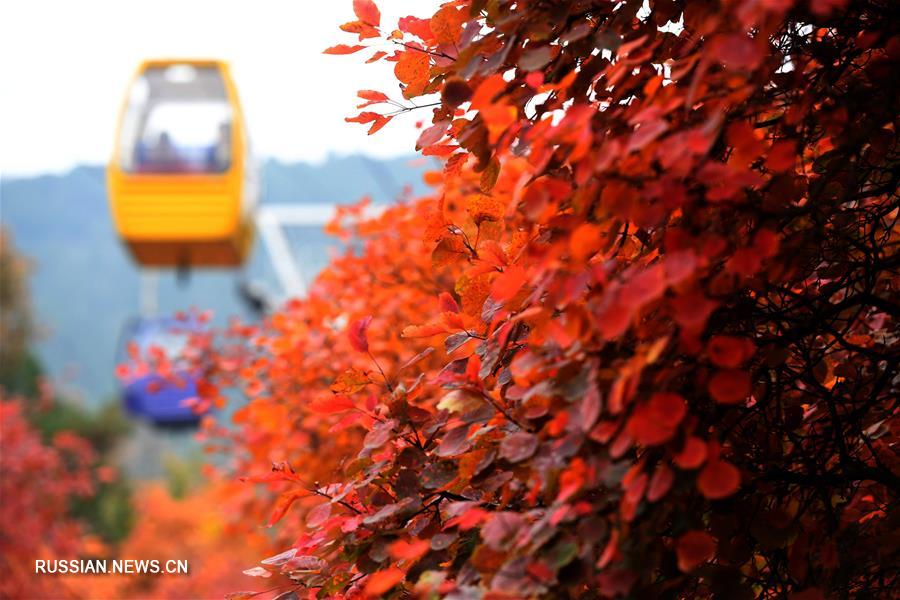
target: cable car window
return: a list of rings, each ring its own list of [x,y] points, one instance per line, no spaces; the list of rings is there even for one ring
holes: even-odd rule
[[[149,68],[135,82],[131,90],[120,141],[120,162],[123,169],[130,172],[153,173],[219,173],[227,171],[231,165],[231,135],[232,113],[221,74],[216,67],[198,67],[182,64],[167,67]]]

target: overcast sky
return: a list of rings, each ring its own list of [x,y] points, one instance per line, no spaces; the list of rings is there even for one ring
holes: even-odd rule
[[[409,115],[396,119],[372,138],[361,125],[344,123],[343,118],[355,114],[355,91],[374,88],[399,98],[391,63],[363,64],[368,52],[349,56],[323,56],[322,49],[337,43],[353,43],[354,37],[338,30],[340,24],[354,19],[351,0],[64,0],[2,0],[0,11],[0,173],[18,175],[61,171],[82,163],[105,163],[111,152],[117,115],[129,79],[141,59],[157,57],[211,57],[230,61],[257,155],[285,160],[319,161],[331,153],[363,152],[373,156],[394,156],[412,152],[417,134],[413,122],[427,115]],[[382,25],[392,29],[401,15],[432,15],[437,0],[381,0]]]

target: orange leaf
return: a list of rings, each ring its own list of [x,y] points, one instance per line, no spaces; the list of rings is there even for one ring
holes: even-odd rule
[[[376,119],[371,126],[367,133],[371,135],[375,133],[385,126],[393,117],[391,116],[380,116],[380,118]]]
[[[527,280],[526,272],[523,268],[517,265],[513,265],[509,267],[494,280],[491,287],[491,296],[495,301],[502,302],[515,296]]]
[[[354,117],[349,117],[345,118],[345,122],[354,122],[362,124],[377,121],[383,115],[370,111],[364,111]]]
[[[278,499],[268,522],[266,526],[271,527],[283,518],[293,503],[298,499],[306,494],[306,490],[291,490],[280,495]]]
[[[367,64],[376,62],[377,61],[386,56],[387,56],[387,53],[383,51],[376,51],[370,58],[365,61]]]
[[[477,88],[471,100],[471,105],[473,109],[479,109],[489,107],[493,104],[498,94],[506,88],[507,83],[499,73],[484,80]]]
[[[366,101],[363,103],[357,106],[357,108],[363,108],[375,104],[383,103],[389,101],[389,97],[385,94],[374,90],[359,90],[357,96]]]
[[[388,552],[393,559],[397,560],[416,560],[428,552],[430,548],[430,542],[427,540],[413,539],[412,541],[400,540],[395,541],[388,546]]]
[[[700,565],[708,561],[714,556],[716,548],[716,542],[714,538],[704,531],[694,530],[686,533],[679,537],[676,546],[676,551],[679,569],[684,572],[690,572]]]
[[[387,569],[373,573],[368,578],[364,591],[365,594],[370,597],[380,597],[405,578],[405,573],[396,567],[392,567]]]
[[[371,101],[382,102],[386,101],[389,99],[387,95],[381,92],[373,90],[359,90],[357,94],[360,98]]]
[[[311,412],[319,414],[334,414],[348,411],[355,408],[355,404],[348,396],[342,395],[336,395],[313,401],[307,406]]]
[[[420,95],[423,91],[429,80],[429,75],[430,61],[428,55],[419,50],[412,49],[402,53],[394,68],[395,77],[407,86],[404,92],[404,96],[409,97]]]
[[[440,324],[427,324],[422,326],[412,325],[408,326],[403,329],[401,336],[405,338],[417,338],[430,337],[442,333],[446,333],[447,331],[446,327]]]
[[[733,494],[740,486],[740,473],[734,466],[727,462],[720,460],[715,460],[708,463],[706,467],[701,471],[697,481],[697,486],[699,490],[706,498],[713,499],[719,499],[727,497]]]
[[[430,28],[439,44],[456,44],[462,31],[462,27],[466,20],[465,13],[459,9],[452,6],[445,6],[439,10],[430,20]]]
[[[370,381],[367,375],[360,371],[353,369],[348,369],[336,378],[334,382],[330,387],[331,391],[337,394],[352,394],[364,388]]]
[[[380,34],[378,29],[362,21],[357,20],[343,24],[339,27],[343,31],[351,33],[358,34],[360,41],[371,38],[379,37]]]
[[[585,261],[598,251],[602,247],[603,240],[601,236],[602,230],[598,225],[591,223],[583,223],[572,232],[569,242],[570,253],[575,260],[581,261]]]
[[[330,47],[323,51],[324,54],[337,55],[342,55],[351,54],[359,51],[365,48],[365,46],[359,45],[355,45],[351,46],[344,44],[337,44],[337,45]]]
[[[513,106],[502,103],[492,105],[484,107],[479,111],[488,129],[490,142],[495,143],[505,131],[517,121],[518,117],[518,110]]]

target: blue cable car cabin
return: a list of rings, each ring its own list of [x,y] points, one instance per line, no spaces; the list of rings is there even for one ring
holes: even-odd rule
[[[190,400],[197,397],[196,376],[184,368],[178,368],[178,359],[192,334],[202,331],[202,326],[194,320],[179,320],[169,317],[159,318],[142,318],[134,320],[126,329],[124,337],[125,342],[120,350],[119,363],[135,367],[126,350],[131,343],[135,344],[140,356],[146,356],[151,347],[159,347],[176,367],[172,377],[165,377],[157,373],[135,373],[133,368],[128,370],[132,373],[124,380],[122,391],[123,403],[127,411],[135,417],[162,428],[195,428],[202,417],[190,405]]]

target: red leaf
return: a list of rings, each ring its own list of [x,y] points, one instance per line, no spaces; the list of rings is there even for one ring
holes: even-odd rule
[[[323,524],[331,515],[332,505],[329,501],[324,503],[319,505],[314,508],[307,514],[306,521],[307,528],[316,528]]]
[[[694,436],[687,437],[683,448],[673,459],[676,465],[682,469],[693,469],[699,467],[706,460],[707,454],[707,444],[701,439]]]
[[[408,360],[399,367],[398,371],[401,371],[407,368],[420,361],[428,356],[434,351],[434,347],[427,347],[421,352],[412,358]]]
[[[526,523],[524,516],[516,512],[508,511],[492,513],[486,523],[481,530],[481,535],[487,545],[495,550],[502,551],[511,546],[515,539],[522,531]]]
[[[657,263],[635,274],[624,284],[620,294],[620,301],[630,306],[638,308],[662,296],[666,287],[666,279],[665,270],[662,264]]]
[[[627,430],[634,440],[644,445],[656,445],[666,442],[674,436],[678,426],[686,413],[686,405],[684,400],[680,395],[673,393],[655,393],[648,402],[635,408],[627,424]]]
[[[753,241],[753,247],[765,258],[772,258],[777,254],[780,243],[779,237],[777,233],[767,228],[762,228],[755,233]]]
[[[368,352],[369,349],[367,337],[367,330],[372,320],[372,316],[370,315],[363,318],[353,321],[348,328],[348,338],[353,349],[359,352]]]
[[[416,149],[420,149],[435,144],[441,140],[448,129],[450,125],[449,121],[444,120],[439,122],[424,130],[420,135],[416,143]]]
[[[774,143],[768,153],[765,163],[766,168],[772,171],[781,172],[791,169],[796,163],[798,158],[797,154],[796,145],[794,141],[783,140]]]
[[[442,292],[439,296],[439,305],[441,312],[448,312],[459,313],[460,309],[458,304],[451,294],[447,292]]]
[[[522,461],[532,456],[535,452],[538,446],[538,439],[535,435],[525,432],[519,432],[508,436],[500,443],[500,455],[507,460],[514,463]]]
[[[455,456],[461,454],[470,448],[471,444],[468,440],[468,435],[469,425],[462,425],[449,430],[444,436],[435,451],[438,456],[443,457]]]
[[[748,277],[752,276],[762,268],[762,263],[763,257],[760,251],[752,247],[738,248],[726,263],[726,269],[730,272],[732,272],[744,277]]]
[[[380,26],[380,11],[372,0],[353,0],[353,9],[359,20],[369,25],[376,27]]]
[[[430,44],[434,39],[434,35],[431,29],[429,20],[411,16],[403,17],[398,20],[398,28],[402,31],[418,37],[423,41]]]
[[[671,487],[674,480],[674,473],[667,465],[659,465],[656,469],[650,481],[646,495],[648,502],[654,502],[664,497]]]
[[[711,396],[718,402],[722,404],[736,404],[746,399],[750,392],[751,384],[750,374],[745,371],[737,368],[719,371],[713,375],[709,382],[708,387]]]
[[[674,313],[673,318],[682,328],[688,332],[693,333],[701,332],[705,326],[706,322],[710,315],[717,306],[716,302],[709,299],[696,291],[675,297],[669,301]]]
[[[762,59],[762,52],[757,42],[744,34],[736,33],[717,37],[711,45],[709,52],[720,60],[730,69],[747,70],[755,68]]]
[[[740,486],[740,472],[731,464],[721,460],[715,460],[708,463],[706,467],[701,471],[697,481],[697,486],[699,490],[706,498],[713,499],[719,499],[727,497],[735,493]]]
[[[698,261],[694,252],[690,250],[672,252],[667,254],[663,263],[667,286],[674,286],[679,284],[686,280],[693,275],[697,268]]]
[[[621,335],[627,330],[632,318],[634,312],[631,306],[620,301],[616,293],[613,291],[607,294],[608,299],[599,309],[596,316],[597,318],[599,331],[604,339],[611,340]]]
[[[337,44],[337,45],[330,47],[323,51],[324,54],[337,55],[345,55],[354,53],[365,48],[365,46],[359,45],[355,45],[351,46],[343,44]]]
[[[378,448],[385,444],[394,435],[393,428],[396,424],[395,420],[391,419],[377,424],[367,433],[363,441],[365,449],[373,449]]]
[[[526,83],[532,88],[537,89],[544,83],[544,73],[541,71],[535,71],[528,73],[525,79]]]
[[[679,569],[684,572],[690,572],[700,565],[708,561],[714,556],[716,549],[716,542],[714,538],[704,531],[697,530],[686,533],[679,537],[676,546],[676,552]]]
[[[707,352],[712,363],[720,367],[733,368],[738,367],[751,357],[755,350],[753,343],[749,340],[745,338],[723,335],[712,336],[707,346]]]

